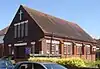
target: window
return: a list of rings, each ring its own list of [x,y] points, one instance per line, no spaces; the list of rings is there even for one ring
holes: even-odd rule
[[[24,35],[24,24],[22,22],[21,27],[21,37],[25,36]]]
[[[15,38],[20,37],[20,23],[16,23],[18,24],[14,24],[14,36]]]
[[[72,54],[72,50],[73,52],[72,47],[72,43],[70,42],[64,42],[64,54]]]
[[[67,46],[68,45],[64,44],[64,54],[67,54]]]
[[[55,48],[56,54],[59,54],[59,45],[57,44],[56,43]]]
[[[67,45],[67,54],[72,54],[72,45]]]
[[[36,63],[21,63],[23,64],[19,64],[21,65],[16,68],[18,69],[43,69],[45,68],[41,65]]]
[[[44,66],[48,69],[68,69],[63,66],[58,64],[44,64]]]
[[[46,43],[47,43],[47,52],[49,54],[50,52],[51,54],[59,54],[59,41],[56,41],[56,40],[52,40],[52,43],[51,43],[51,40],[46,40]],[[51,44],[52,44],[52,45]]]
[[[27,23],[23,24],[25,25],[25,36],[28,36],[28,24]]]
[[[12,49],[11,44],[8,44],[9,49],[9,53],[11,56],[12,52]]]
[[[20,37],[20,33],[21,29],[20,27],[20,23],[18,23],[17,27],[18,25],[18,37]]]
[[[14,36],[16,39],[17,35],[17,25],[14,25]]]
[[[76,43],[76,45],[77,55],[81,55],[82,53],[82,44]]]
[[[82,54],[82,47],[81,46],[77,46],[77,53],[78,55]]]
[[[38,64],[34,64],[34,69],[45,69],[42,65]]]
[[[14,36],[15,38],[19,37],[28,36],[28,20],[14,24]]]
[[[50,43],[47,43],[47,54],[50,54]]]
[[[14,55],[14,49],[12,49],[12,55]]]
[[[31,54],[35,54],[35,42],[31,42],[32,45],[31,50]]]
[[[55,45],[53,44],[52,43],[51,53],[54,54],[55,49]]]
[[[90,54],[90,45],[86,45],[86,54]]]

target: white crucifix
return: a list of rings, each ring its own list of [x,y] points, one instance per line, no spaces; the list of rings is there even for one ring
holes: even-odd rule
[[[22,20],[22,13],[24,13],[20,10],[19,14],[20,16],[20,20]]]

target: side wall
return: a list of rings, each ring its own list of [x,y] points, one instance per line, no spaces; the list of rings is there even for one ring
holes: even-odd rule
[[[91,61],[93,60],[94,61],[95,60],[95,52],[92,49],[93,48],[93,44],[90,43],[88,42],[80,42],[81,41],[69,40],[69,39],[64,39],[64,40],[60,38],[55,38],[54,36],[53,40],[56,40],[59,41],[60,43],[63,43],[63,41],[66,41],[66,42],[69,41],[73,43],[73,48],[72,51],[74,52],[71,55],[64,55],[64,47],[63,44],[60,44],[60,49],[59,49],[60,50],[58,55],[61,55],[61,57],[63,57],[63,58],[69,58],[69,57],[79,57],[83,59],[85,59]],[[46,40],[50,40],[50,37],[46,37],[45,39],[42,40],[42,51],[43,51],[43,54],[47,54],[47,43],[46,43]],[[82,51],[84,52],[82,54],[79,55],[77,54],[77,47],[76,46],[75,43],[81,43],[82,44],[82,48],[83,50]],[[86,54],[86,46],[83,46],[87,44],[91,44],[91,47],[90,47],[90,54]],[[62,40],[62,41],[61,40]],[[67,49],[68,50],[68,49]],[[74,50],[73,50],[74,49]]]

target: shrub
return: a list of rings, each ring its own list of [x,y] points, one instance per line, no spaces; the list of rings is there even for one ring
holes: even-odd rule
[[[79,58],[49,58],[35,57],[31,57],[27,60],[31,61],[40,62],[52,62],[60,64],[64,66],[69,65],[71,66],[84,67],[86,66],[83,60]]]
[[[61,59],[56,62],[59,64],[64,65],[68,65],[80,67],[85,67],[85,64],[83,60],[79,58],[63,58],[65,59]]]
[[[37,57],[32,57],[34,58],[31,57],[27,60],[37,62],[56,62],[57,60],[57,58],[49,58]]]
[[[89,67],[95,67],[93,68],[97,67],[95,68],[99,67],[100,69],[100,60],[95,60],[97,61],[85,61],[86,66]]]
[[[95,66],[99,67],[100,69],[100,60],[96,60],[95,62]]]

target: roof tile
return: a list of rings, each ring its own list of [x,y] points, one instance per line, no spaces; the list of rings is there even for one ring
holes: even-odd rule
[[[37,21],[37,23],[41,28],[44,32],[44,33],[48,33],[52,34],[53,33],[60,36],[64,37],[68,36],[70,38],[81,40],[87,41],[94,42],[93,38],[81,28],[76,24],[68,21],[66,21],[62,19],[49,15],[38,11],[27,7],[25,6],[23,6],[25,10],[29,13],[31,17]]]

